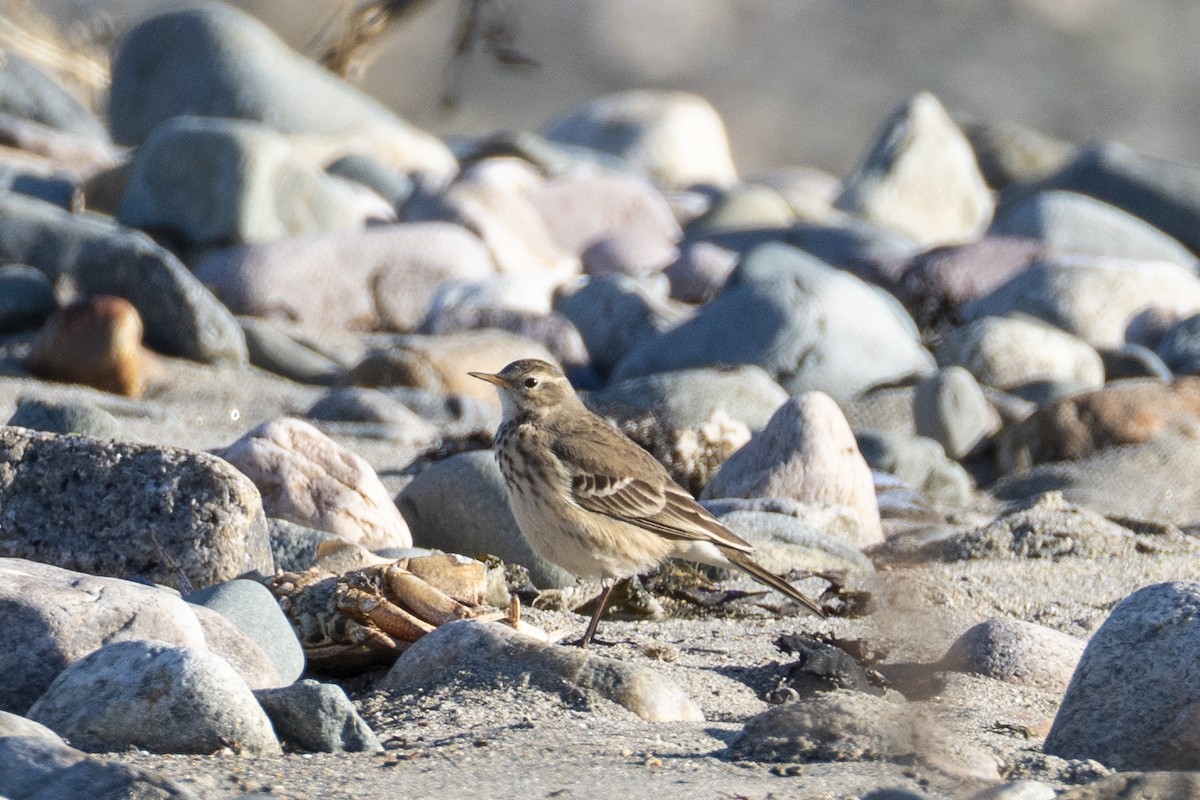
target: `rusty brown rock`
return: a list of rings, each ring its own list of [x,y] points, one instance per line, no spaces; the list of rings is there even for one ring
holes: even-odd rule
[[[105,294],[85,297],[57,311],[47,320],[33,346],[27,361],[27,367],[33,375],[57,381],[82,384],[134,398],[142,395],[155,370],[154,358],[142,345],[143,323],[134,305],[122,298]]]
[[[1097,390],[1072,396],[1042,407],[1021,422],[1010,427],[1002,437],[999,458],[1003,471],[1028,469],[1036,464],[1081,459],[1108,447],[1143,443],[1167,431],[1200,431],[1200,377],[1187,376],[1168,383],[1153,380],[1130,380],[1113,383]]]

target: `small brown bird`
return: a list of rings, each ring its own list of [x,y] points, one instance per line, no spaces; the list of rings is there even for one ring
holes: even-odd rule
[[[471,372],[472,376],[498,386],[504,416],[495,438],[495,453],[507,486],[511,509],[521,531],[538,554],[579,577],[601,580],[602,592],[580,646],[590,644],[616,579],[646,572],[670,556],[724,567],[736,566],[764,584],[787,595],[815,614],[825,616],[820,605],[751,558],[752,546],[728,530],[669,477],[664,467],[643,449],[584,406],[562,372],[542,360],[517,360],[496,374]]]

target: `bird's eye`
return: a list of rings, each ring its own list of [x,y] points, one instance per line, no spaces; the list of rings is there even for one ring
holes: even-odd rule
[[[525,387],[531,389],[535,387],[539,384],[539,379],[531,376],[525,379],[523,383]]]

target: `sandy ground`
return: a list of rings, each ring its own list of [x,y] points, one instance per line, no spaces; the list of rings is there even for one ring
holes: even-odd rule
[[[749,601],[703,615],[695,611],[656,622],[606,622],[601,635],[616,642],[601,654],[651,667],[680,684],[703,709],[704,723],[648,723],[614,703],[505,682],[481,684],[468,676],[421,694],[393,697],[372,690],[372,674],[344,683],[387,748],[383,754],[324,755],[288,754],[281,758],[160,756],[137,752],[106,757],[160,771],[191,786],[204,798],[230,798],[256,792],[279,798],[407,798],[481,796],[496,798],[644,797],[671,798],[852,798],[888,787],[937,798],[970,796],[980,785],[919,764],[855,763],[773,764],[734,760],[727,749],[747,720],[769,707],[760,695],[772,688],[791,660],[773,646],[781,633],[826,630],[845,638],[864,638],[888,654],[880,669],[911,675],[912,665],[934,663],[961,632],[986,618],[1011,617],[1033,621],[1076,635],[1090,636],[1117,602],[1138,587],[1165,580],[1200,578],[1200,565],[1187,556],[1141,555],[1124,560],[994,561],[883,566],[873,580],[873,613],[853,620],[782,617]],[[0,377],[0,415],[10,415],[20,396],[86,400],[117,414],[129,439],[203,449],[226,445],[262,420],[305,411],[323,392],[253,370],[208,367],[170,360],[164,366],[164,383],[142,401],[127,401],[84,389],[56,386],[19,377]],[[1037,778],[1058,785],[1092,774],[1088,767],[1042,758],[1037,752],[1060,700],[1056,694],[977,677],[944,673],[914,706],[933,714],[960,744],[982,750],[1003,776]],[[376,439],[341,439],[371,462],[392,490],[404,484],[400,472],[416,453]],[[577,636],[586,620],[570,613],[530,610],[533,622]]]

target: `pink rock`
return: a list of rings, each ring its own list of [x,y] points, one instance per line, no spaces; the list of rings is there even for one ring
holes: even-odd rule
[[[225,449],[216,453],[249,477],[259,489],[267,515],[328,532],[369,549],[412,546],[412,538],[407,525],[376,473],[364,459],[335,442],[308,423],[293,418],[279,418],[262,424]]]
[[[621,274],[633,277],[644,277],[659,272],[677,260],[679,252],[673,242],[643,228],[633,227],[599,238],[583,252],[582,257],[584,272],[590,275]]]
[[[737,252],[709,242],[697,241],[685,245],[678,259],[664,270],[671,284],[671,297],[684,302],[700,304],[709,301],[719,293],[740,260]]]
[[[704,491],[703,497],[710,499],[726,497],[784,497],[810,503],[845,506],[856,511],[860,522],[858,539],[852,544],[860,548],[883,542],[883,536],[870,468],[861,454],[850,426],[836,402],[826,394],[813,391],[792,397],[775,412],[764,429],[726,461]]]
[[[580,256],[592,245],[617,233],[623,233],[644,241],[660,242],[669,245],[680,240],[682,232],[667,202],[648,182],[634,176],[613,173],[572,176],[530,185],[529,200],[542,216],[552,238],[563,249]]]
[[[436,291],[447,280],[481,280],[497,274],[489,253],[479,238],[459,226],[443,222],[428,222],[377,226],[361,232],[304,236],[219,251],[203,260],[195,274],[235,313],[283,318],[307,327],[333,329],[382,328],[403,331],[414,329],[424,317]]]
[[[568,276],[579,271],[578,254],[562,246],[551,233],[543,216],[530,200],[531,195],[543,179],[526,164],[514,159],[496,158],[479,162],[467,171],[427,208],[414,211],[417,216],[456,222],[476,234],[485,244],[500,272],[510,274],[548,272]]]

